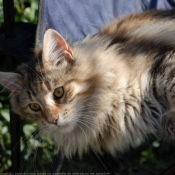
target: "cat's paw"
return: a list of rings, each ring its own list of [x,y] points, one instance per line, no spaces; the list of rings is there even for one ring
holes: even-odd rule
[[[171,111],[166,113],[162,116],[161,125],[161,136],[162,136],[166,139],[175,140],[175,111]]]

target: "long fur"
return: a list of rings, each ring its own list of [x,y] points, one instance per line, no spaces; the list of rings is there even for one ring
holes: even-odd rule
[[[165,122],[162,123],[162,118],[168,118],[172,115],[174,106],[175,62],[175,10],[163,11],[156,10],[138,14],[134,14],[122,19],[118,19],[104,28],[100,30],[98,34],[94,36],[88,36],[82,41],[68,45],[54,30],[46,31],[43,48],[35,52],[35,57],[30,63],[21,65],[16,72],[21,75],[22,79],[18,80],[21,87],[17,92],[11,94],[11,102],[13,110],[20,115],[27,118],[35,121],[39,124],[41,133],[54,139],[59,149],[63,150],[67,158],[77,152],[81,155],[90,148],[98,152],[104,149],[114,155],[116,151],[122,151],[130,145],[139,137],[143,139],[150,135],[159,136],[160,133],[167,133],[168,124],[164,126]],[[53,98],[54,90],[59,87],[64,87],[64,95],[61,99],[57,100]],[[41,107],[41,111],[37,112],[32,111],[29,107],[29,103],[38,103]],[[50,123],[48,122],[51,117],[57,118],[57,124]]]

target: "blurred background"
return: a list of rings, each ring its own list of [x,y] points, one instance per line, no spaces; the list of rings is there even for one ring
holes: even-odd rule
[[[11,164],[11,152],[20,146],[21,152],[21,172],[30,173],[47,173],[54,172],[54,164],[56,160],[57,154],[57,150],[52,142],[49,138],[45,138],[38,135],[38,128],[36,124],[30,122],[23,119],[20,120],[21,126],[20,130],[21,132],[21,140],[19,145],[17,144],[11,151],[10,127],[9,106],[8,97],[8,93],[1,86],[0,91],[0,173],[10,172]],[[105,153],[103,155],[104,159],[108,162],[110,166],[116,174],[121,175],[154,175],[158,174],[172,164],[175,163],[175,144],[173,143],[162,140],[155,140],[153,137],[142,144],[140,139],[135,142],[134,146],[135,147],[124,153],[118,153],[115,158]],[[90,153],[88,153],[81,158],[76,155],[70,160],[64,159],[62,167],[60,171],[67,173],[67,172],[72,173],[88,173],[103,172],[98,165],[98,164]],[[15,0],[15,22],[26,22],[30,23],[37,24],[38,10],[38,0]],[[0,47],[0,71],[6,71],[5,55]],[[2,0],[0,0],[0,27],[3,27],[3,17]]]

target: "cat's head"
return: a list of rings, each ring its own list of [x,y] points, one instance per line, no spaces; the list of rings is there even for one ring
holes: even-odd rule
[[[23,117],[34,121],[38,123],[43,134],[48,134],[53,137],[56,142],[61,145],[63,149],[67,150],[67,154],[75,152],[79,145],[80,149],[87,149],[87,147],[83,145],[93,144],[92,137],[98,137],[97,130],[99,130],[101,121],[96,114],[100,114],[100,107],[105,109],[105,99],[101,94],[102,90],[98,90],[101,82],[98,74],[96,74],[94,69],[95,63],[91,64],[91,68],[87,67],[86,63],[80,64],[80,61],[76,58],[79,56],[77,51],[75,49],[75,55],[65,40],[55,30],[50,29],[45,32],[43,43],[43,48],[35,53],[35,57],[29,63],[20,65],[15,73],[0,72],[0,84],[1,84],[11,91],[11,105],[13,111]]]

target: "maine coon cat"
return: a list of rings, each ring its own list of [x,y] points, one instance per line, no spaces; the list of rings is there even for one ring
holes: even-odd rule
[[[71,156],[77,152],[81,154],[91,148],[95,151],[99,152],[104,149],[114,155],[116,151],[122,151],[134,142],[136,138],[144,138],[150,135],[158,136],[161,134],[166,137],[173,139],[175,132],[174,126],[175,112],[175,36],[175,10],[165,11],[155,10],[129,16],[123,19],[119,19],[110,24],[93,36],[89,35],[83,40],[69,45],[62,36],[52,29],[48,29],[45,33],[42,48],[36,48],[34,56],[29,63],[21,64],[14,73],[0,72],[0,83],[11,91],[11,104],[13,111],[21,116],[39,123],[41,134],[47,135],[53,139],[66,156]]]

